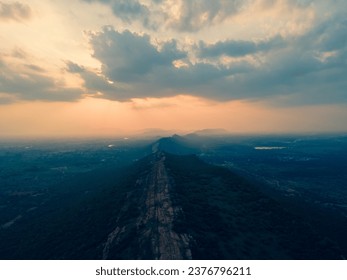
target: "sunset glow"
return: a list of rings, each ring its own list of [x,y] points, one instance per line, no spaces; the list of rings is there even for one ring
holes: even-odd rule
[[[103,1],[94,0],[50,1],[27,0],[22,2],[0,1],[0,133],[0,137],[60,137],[87,136],[95,137],[132,135],[149,128],[154,128],[183,133],[206,128],[222,128],[234,133],[334,132],[347,130],[346,58],[347,50],[345,13],[347,9],[346,1],[338,0],[332,2],[303,0],[201,1],[140,0],[126,1],[117,0]]]

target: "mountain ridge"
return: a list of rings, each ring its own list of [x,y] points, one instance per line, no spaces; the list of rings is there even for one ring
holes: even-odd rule
[[[137,254],[131,258],[138,259],[163,259],[167,260],[182,259],[192,259],[191,252],[189,245],[189,235],[182,233],[178,233],[173,230],[173,225],[175,218],[179,215],[182,210],[178,205],[173,205],[170,194],[172,186],[168,177],[164,163],[165,159],[165,155],[162,151],[157,151],[150,156],[152,164],[151,169],[148,173],[136,179],[136,189],[141,189],[142,194],[139,199],[139,213],[137,218],[131,223],[126,222],[121,225],[116,225],[116,228],[109,234],[103,249],[103,260],[113,256],[118,257],[124,242],[128,239],[127,232],[134,231],[137,237],[137,242],[130,245],[136,247]],[[129,206],[126,201],[117,219],[118,224],[122,219],[122,215],[126,213]]]

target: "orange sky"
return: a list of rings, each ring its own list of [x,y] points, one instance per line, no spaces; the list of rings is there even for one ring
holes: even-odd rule
[[[224,128],[232,133],[313,132],[322,131],[320,127],[328,127],[333,131],[340,131],[343,127],[335,122],[335,118],[347,118],[347,112],[343,106],[306,106],[295,108],[283,108],[279,109],[269,108],[266,104],[237,101],[218,103],[184,95],[176,97],[159,99],[137,100],[123,103],[101,99],[89,98],[73,103],[65,102],[50,103],[44,102],[26,102],[0,106],[0,129],[2,137],[64,137],[69,136],[86,137],[128,136],[148,128],[159,128],[175,132],[184,133],[206,128]]]

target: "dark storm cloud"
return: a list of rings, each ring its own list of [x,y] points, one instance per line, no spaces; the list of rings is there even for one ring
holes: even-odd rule
[[[73,101],[79,99],[83,92],[81,89],[66,87],[62,84],[57,83],[53,78],[43,74],[44,70],[39,67],[32,65],[22,65],[26,68],[29,67],[29,71],[20,71],[11,67],[0,58],[0,94],[4,94],[8,96],[7,101],[22,100],[31,100],[54,101]]]
[[[31,9],[27,4],[23,4],[19,2],[6,3],[1,1],[0,2],[0,20],[11,20],[20,21],[29,19],[32,15],[32,13]]]

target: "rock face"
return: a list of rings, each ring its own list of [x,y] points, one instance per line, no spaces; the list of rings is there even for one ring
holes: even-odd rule
[[[103,259],[121,258],[134,259],[157,259],[168,260],[191,259],[190,238],[187,234],[179,234],[174,231],[174,223],[176,218],[182,214],[182,208],[177,205],[173,205],[172,199],[173,185],[170,181],[165,165],[165,154],[159,151],[155,151],[152,156],[150,171],[136,180],[136,190],[128,194],[128,198],[123,207],[117,219],[117,224],[115,228],[109,235],[103,249]],[[134,205],[130,204],[136,204],[136,217],[127,217]]]

